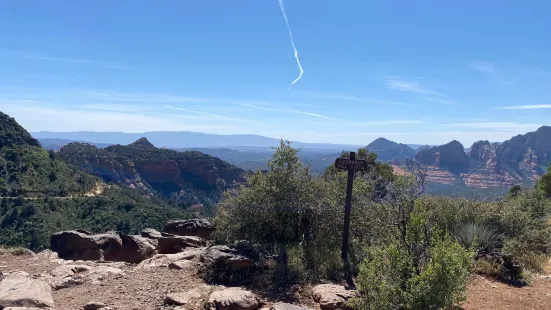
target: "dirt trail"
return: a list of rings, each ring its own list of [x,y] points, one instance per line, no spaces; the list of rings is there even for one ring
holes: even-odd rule
[[[543,276],[533,280],[531,285],[523,287],[515,287],[503,283],[492,281],[480,276],[474,276],[469,286],[467,302],[462,305],[465,310],[498,309],[551,309],[551,276]]]

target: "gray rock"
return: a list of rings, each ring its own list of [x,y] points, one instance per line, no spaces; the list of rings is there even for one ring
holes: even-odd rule
[[[169,269],[180,270],[187,273],[192,274],[198,274],[201,267],[201,264],[197,262],[189,260],[184,260],[180,261],[172,262],[168,265]]]
[[[213,288],[207,285],[203,285],[194,289],[181,293],[172,293],[167,295],[164,300],[165,304],[170,305],[187,306],[191,307],[200,305],[200,303],[208,297],[211,292],[212,292]]]
[[[154,244],[144,237],[138,236],[129,236],[113,232],[94,235],[80,231],[66,231],[51,235],[51,247],[53,251],[57,252],[60,258],[66,260],[92,260],[119,261],[131,263],[138,263],[153,256],[156,252],[156,248]]]
[[[139,236],[131,236],[121,235],[122,242],[123,246],[120,254],[117,261],[121,261],[131,263],[139,263],[144,260],[150,258],[156,254],[156,249],[146,238]]]
[[[260,299],[253,293],[249,291],[245,290],[241,288],[231,287],[233,288],[228,288],[218,291],[213,292],[210,296],[209,301],[209,305],[211,309],[222,310],[251,310],[259,308],[261,304]]]
[[[87,304],[83,307],[83,310],[96,310],[105,308],[107,306],[103,303],[99,302],[91,302]]]
[[[16,307],[45,308],[54,308],[54,303],[51,288],[46,282],[39,279],[30,278],[28,273],[17,271],[5,275],[0,282],[0,308]]]
[[[158,254],[173,254],[181,252],[185,249],[191,247],[203,247],[206,245],[206,241],[200,237],[190,236],[173,236],[169,237],[162,237],[158,239]]]
[[[313,293],[314,301],[320,304],[320,308],[324,310],[340,309],[343,308],[347,300],[356,296],[356,290],[348,290],[342,285],[323,284],[316,286],[312,289]]]
[[[158,231],[154,229],[148,228],[141,231],[141,236],[145,238],[152,239],[158,239],[162,237],[163,235]]]
[[[65,231],[63,232],[56,233],[51,236],[51,249],[58,254],[61,259],[70,260],[99,260],[102,258],[102,254],[97,242],[92,236],[76,231]]]
[[[124,273],[121,269],[103,265],[98,266],[76,265],[62,265],[51,271],[50,274],[43,275],[43,278],[48,281],[53,288],[57,290],[87,283],[97,283],[106,278],[111,274],[120,275]]]
[[[312,309],[307,307],[294,305],[292,304],[284,303],[280,302],[273,305],[268,309],[273,310],[314,310]]]
[[[178,220],[170,221],[165,224],[163,231],[171,234],[183,236],[197,236],[210,241],[215,230],[214,225],[205,219],[191,219],[189,220]]]
[[[188,248],[183,251],[179,253],[173,254],[158,254],[153,256],[153,257],[143,261],[137,266],[135,268],[136,271],[149,269],[163,267],[168,267],[171,263],[179,261],[189,260],[194,261],[199,261],[202,253],[207,249],[203,247],[201,248]]]
[[[66,231],[62,232],[56,233],[51,236],[51,248],[53,251],[58,253],[59,258],[66,260],[115,260],[122,246],[122,241],[118,234],[111,232],[103,234],[93,235],[79,231]]]
[[[227,246],[213,246],[206,249],[203,253],[200,258],[201,262],[205,263],[207,266],[212,267],[229,268],[227,267],[240,268],[251,268],[255,267],[254,261],[246,256],[241,255],[235,250]]]

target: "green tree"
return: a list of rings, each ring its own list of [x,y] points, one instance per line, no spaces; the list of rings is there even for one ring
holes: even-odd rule
[[[544,193],[547,197],[551,198],[551,162],[549,167],[548,167],[547,171],[540,179],[537,184],[538,189]]]
[[[309,166],[304,164],[297,155],[298,150],[291,147],[290,143],[282,141],[269,162],[267,172],[258,171],[248,178],[247,183],[233,196],[227,195],[218,208],[216,219],[218,238],[226,242],[238,240],[247,240],[253,243],[277,252],[287,275],[289,263],[288,250],[293,248],[306,256],[304,260],[307,267],[311,270],[316,268],[316,253],[330,247],[334,251],[338,246],[338,225],[334,222],[340,217],[334,213],[336,209],[327,201],[325,185],[322,179],[313,175]],[[295,248],[300,245],[300,249]]]

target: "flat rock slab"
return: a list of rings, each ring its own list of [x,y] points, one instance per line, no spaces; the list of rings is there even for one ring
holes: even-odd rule
[[[186,248],[195,247],[202,247],[206,246],[206,240],[199,237],[193,236],[170,236],[166,237],[162,237],[157,239],[158,243],[158,254],[173,254],[181,252]]]
[[[105,265],[92,266],[82,265],[63,265],[54,269],[48,274],[43,274],[42,277],[50,283],[51,287],[57,290],[87,283],[97,284],[107,277],[111,274],[117,275],[121,275],[125,272],[121,269],[112,267]]]
[[[213,292],[210,296],[209,301],[209,305],[211,309],[222,310],[251,310],[259,308],[261,304],[260,299],[253,293],[249,291],[239,288],[228,288],[218,291]]]
[[[143,261],[138,265],[135,268],[136,271],[162,267],[168,267],[171,263],[179,261],[190,260],[195,261],[199,261],[200,257],[204,252],[206,248],[188,248],[183,251],[179,253],[173,254],[158,254],[153,256],[153,257]]]
[[[342,285],[323,284],[316,286],[312,289],[313,293],[314,301],[320,304],[320,308],[326,310],[339,309],[343,308],[347,300],[356,296],[356,290],[348,290]]]
[[[0,308],[16,307],[53,308],[54,306],[54,302],[50,285],[44,281],[30,278],[28,273],[17,271],[5,275],[0,284]]]
[[[215,229],[212,223],[205,219],[191,219],[189,220],[176,220],[170,221],[165,224],[163,231],[171,234],[183,236],[197,236],[207,240],[210,240]]]
[[[190,307],[199,306],[203,300],[205,300],[214,289],[210,286],[206,285],[201,286],[186,292],[180,293],[172,293],[167,295],[164,300],[165,304],[171,305],[186,306]]]
[[[187,273],[192,274],[198,274],[201,267],[200,263],[189,260],[184,260],[180,261],[172,262],[168,265],[169,269],[180,270]]]
[[[279,302],[273,305],[268,309],[273,310],[314,310],[311,308],[306,307],[302,306],[299,306],[291,304]]]

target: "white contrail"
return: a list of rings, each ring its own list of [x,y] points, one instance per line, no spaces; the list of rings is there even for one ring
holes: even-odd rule
[[[277,0],[279,1],[279,5],[281,9],[289,34],[293,50],[294,50],[294,55],[298,66],[300,70],[299,76],[292,82],[288,85],[289,89],[291,85],[293,85],[301,79],[303,75],[304,71],[302,67],[298,56],[298,52],[294,44],[293,36],[289,24],[287,16],[285,11],[283,1],[281,0]]]

